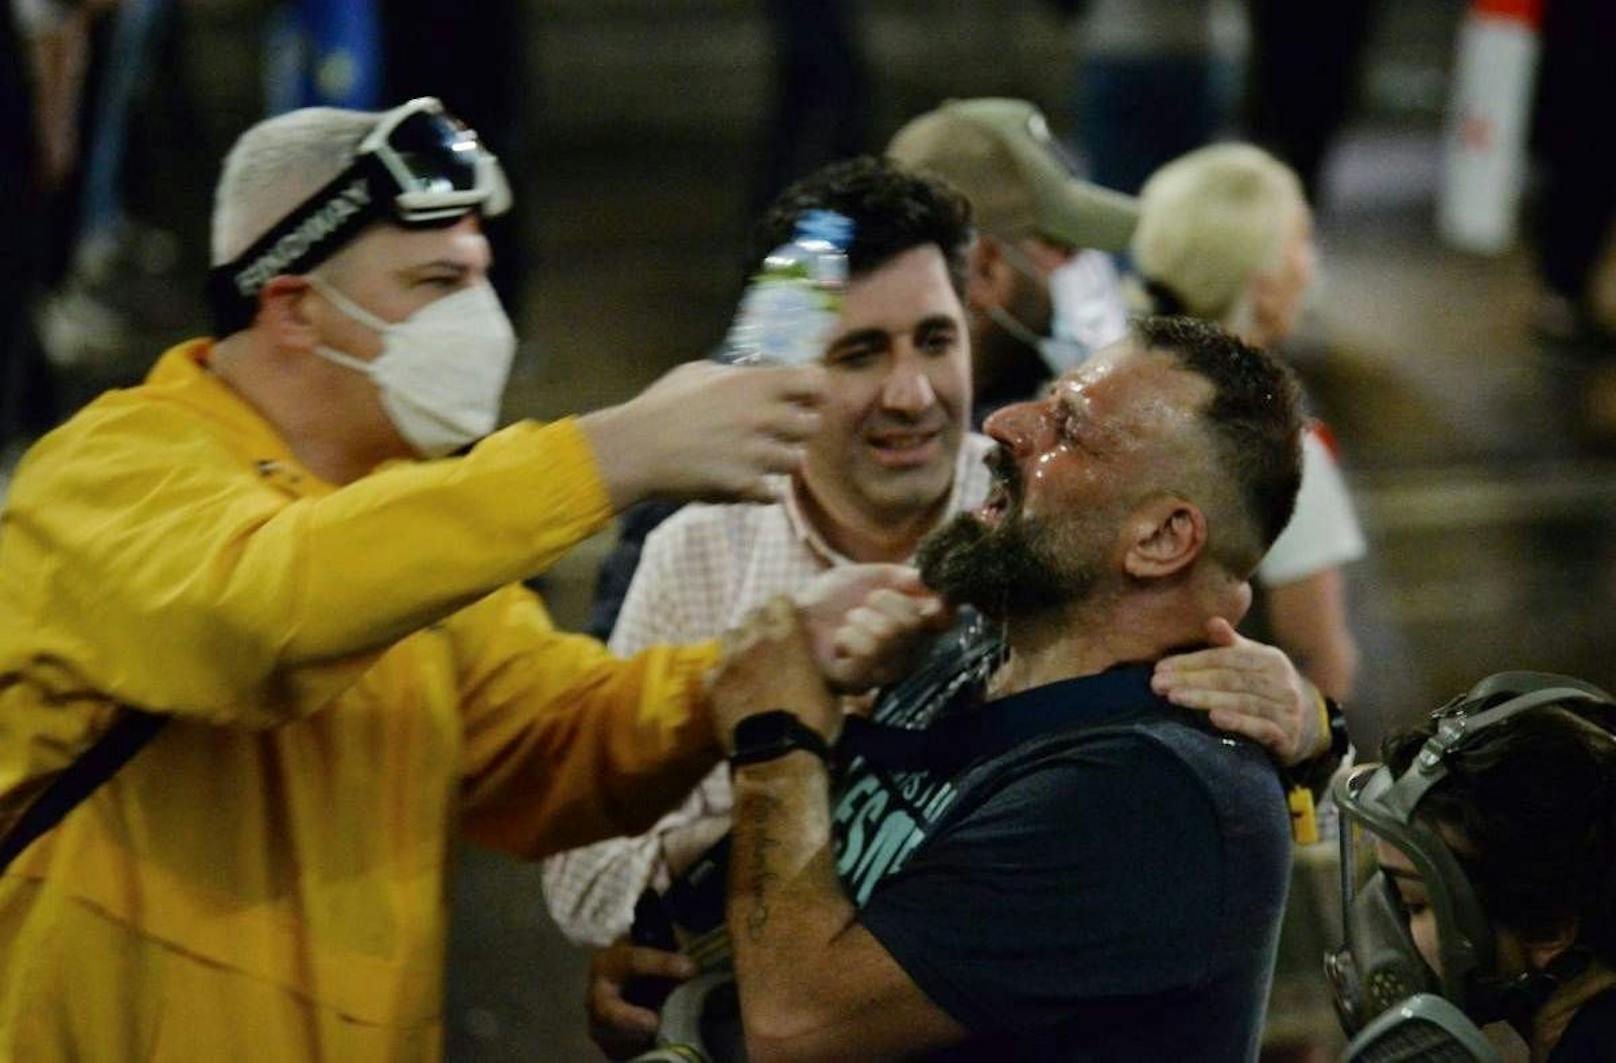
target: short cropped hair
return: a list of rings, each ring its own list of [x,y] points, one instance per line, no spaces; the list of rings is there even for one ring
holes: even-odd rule
[[[322,107],[297,110],[259,122],[242,134],[227,154],[215,193],[211,239],[211,263],[216,266],[231,261],[350,164],[360,143],[382,116],[377,113]]]
[[[1132,239],[1131,254],[1158,313],[1180,313],[1215,321],[1236,329],[1252,276],[1276,266],[1283,254],[1289,219],[1307,203],[1296,173],[1273,156],[1250,144],[1224,143],[1201,148],[1166,164],[1148,179],[1139,196],[1140,219]]]
[[[1233,574],[1245,579],[1289,522],[1302,477],[1301,433],[1303,424],[1300,386],[1289,367],[1211,323],[1187,317],[1152,316],[1135,319],[1130,325],[1131,337],[1140,349],[1170,354],[1182,368],[1208,380],[1214,392],[1200,416],[1213,445],[1213,468],[1218,484],[1209,485],[1210,499],[1224,519],[1214,521],[1211,538],[1212,555]]]
[[[1484,731],[1445,758],[1449,774],[1432,787],[1418,807],[1416,816],[1454,835],[1465,851],[1457,854],[1490,921],[1534,941],[1553,940],[1573,922],[1578,924],[1577,942],[1607,964],[1616,965],[1616,736],[1611,735],[1609,712],[1580,702],[1532,709]],[[1391,736],[1383,743],[1382,759],[1397,775],[1407,771],[1438,724],[1428,719],[1423,725]]]
[[[888,160],[866,156],[830,164],[790,186],[772,204],[755,228],[750,263],[759,264],[774,249],[793,240],[798,220],[810,209],[828,209],[843,214],[853,222],[853,239],[847,255],[850,274],[856,277],[875,271],[899,254],[932,243],[942,252],[954,290],[963,298],[966,286],[966,259],[973,234],[971,206],[963,195],[940,178],[905,169]]]

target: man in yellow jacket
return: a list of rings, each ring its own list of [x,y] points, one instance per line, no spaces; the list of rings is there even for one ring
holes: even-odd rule
[[[514,338],[490,288],[480,218],[508,200],[493,158],[433,100],[418,100],[380,116],[325,110],[298,111],[250,129],[228,157],[215,200],[212,292],[220,338],[186,343],[165,353],[142,386],[102,396],[23,458],[0,522],[0,838],[60,773],[134,707],[166,721],[155,738],[0,874],[0,1060],[418,1059],[439,1054],[446,873],[455,832],[527,857],[646,827],[709,769],[719,755],[702,690],[716,647],[658,648],[618,661],[592,640],[556,632],[537,598],[518,584],[648,493],[758,498],[766,476],[793,468],[801,441],[817,428],[818,370],[683,366],[625,405],[546,425],[524,422],[493,432]]]

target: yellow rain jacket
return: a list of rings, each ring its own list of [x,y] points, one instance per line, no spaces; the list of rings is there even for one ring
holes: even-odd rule
[[[205,369],[206,340],[169,350],[143,386],[106,395],[33,447],[18,468],[0,524],[0,831],[7,830],[38,790],[107,728],[120,701],[173,717],[152,743],[0,877],[0,1060],[426,1060],[439,1056],[447,877],[455,832],[530,858],[616,833],[641,831],[696,783],[718,756],[699,693],[715,648],[656,648],[625,662],[587,638],[556,632],[537,598],[518,584],[607,521],[610,507],[585,438],[573,422],[515,424],[484,440],[467,457],[390,466],[339,490],[309,474],[256,411]]]

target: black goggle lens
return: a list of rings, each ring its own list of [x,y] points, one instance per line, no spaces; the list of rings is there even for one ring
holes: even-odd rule
[[[407,116],[387,135],[387,142],[411,175],[412,191],[434,192],[471,191],[478,186],[480,145],[475,133],[447,114],[421,111]]]

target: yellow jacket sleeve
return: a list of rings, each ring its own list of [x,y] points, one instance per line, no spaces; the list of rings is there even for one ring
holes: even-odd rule
[[[105,398],[34,448],[17,472],[0,533],[0,602],[17,605],[0,618],[1,671],[17,670],[58,698],[93,692],[150,709],[239,725],[269,726],[319,707],[356,678],[372,653],[513,581],[532,575],[609,519],[609,504],[587,441],[573,421],[517,424],[489,437],[465,457],[396,465],[337,490],[277,482],[228,432],[178,404],[120,398]]]
[[[541,856],[613,835],[643,831],[690,790],[716,761],[718,750],[703,702],[705,675],[718,658],[716,642],[687,648],[653,647],[627,660],[618,659],[590,638],[556,632],[537,597],[521,587],[508,587],[455,617],[448,625],[462,669],[463,801],[466,834],[485,844],[526,857]]]

